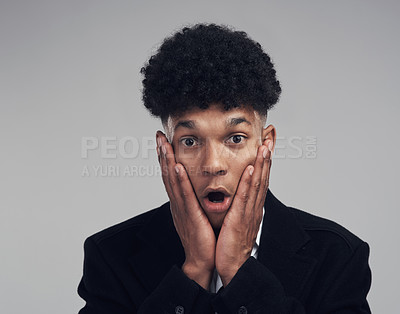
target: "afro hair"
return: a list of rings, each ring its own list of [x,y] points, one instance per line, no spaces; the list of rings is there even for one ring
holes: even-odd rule
[[[243,106],[252,106],[254,110],[263,115],[277,103],[281,92],[280,84],[276,77],[276,73],[270,58],[263,50],[260,44],[250,39],[244,31],[236,31],[224,25],[208,24],[199,23],[191,27],[186,27],[164,40],[159,48],[140,71],[144,76],[143,81],[142,98],[145,106],[153,116],[160,117],[164,122],[170,115],[177,115],[195,107],[206,109],[212,103],[222,103],[225,110]]]

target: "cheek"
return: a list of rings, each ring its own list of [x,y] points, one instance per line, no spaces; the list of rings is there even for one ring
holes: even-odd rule
[[[198,160],[198,158],[193,158],[195,157],[187,154],[182,154],[176,153],[175,155],[175,159],[177,163],[181,163],[184,167],[191,181],[195,180],[196,174],[200,173],[199,172],[200,166]]]
[[[242,156],[242,158],[238,158],[235,162],[232,162],[231,172],[232,170],[235,174],[235,177],[238,177],[240,180],[240,178],[243,173],[245,169],[248,165],[254,165],[255,159],[255,157],[251,155],[246,155],[248,156]]]
[[[188,176],[194,191],[196,195],[200,195],[197,193],[203,188],[204,188],[205,181],[203,177],[202,178],[201,173],[200,169],[201,169],[199,160],[196,158],[192,158],[186,155],[182,155],[180,156],[176,156],[176,161],[182,164],[184,167]]]
[[[248,148],[237,153],[233,159],[232,158],[230,170],[234,177],[236,182],[238,183],[245,169],[248,165],[254,165],[256,159],[257,151],[258,147],[255,145],[253,145]]]
[[[175,157],[175,161],[178,163],[180,163],[186,167],[186,164],[191,161],[190,160],[187,155],[187,153],[185,156],[185,153],[181,151],[181,150],[180,146],[175,143],[172,145],[173,147]]]
[[[258,143],[253,142],[248,144],[245,149],[239,151],[237,155],[237,159],[239,163],[243,164],[243,170],[248,165],[254,165],[256,158],[259,145],[256,144]]]

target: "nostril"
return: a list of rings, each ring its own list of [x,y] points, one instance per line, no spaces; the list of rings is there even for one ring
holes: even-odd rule
[[[224,175],[228,172],[225,170],[217,170],[214,168],[215,169],[208,167],[204,167],[203,169],[203,173],[207,175]]]

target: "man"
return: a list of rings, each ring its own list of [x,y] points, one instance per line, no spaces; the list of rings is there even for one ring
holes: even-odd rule
[[[156,133],[158,158],[162,171],[162,178],[170,201],[159,207],[89,237],[85,243],[85,260],[83,277],[77,291],[87,301],[80,314],[109,313],[314,313],[370,313],[366,297],[370,287],[371,275],[368,263],[369,248],[367,244],[342,227],[335,223],[284,205],[268,189],[271,165],[271,156],[276,142],[276,131],[273,125],[266,126],[267,112],[278,100],[281,90],[271,61],[260,45],[249,38],[246,33],[213,24],[197,24],[190,28],[185,28],[163,42],[158,51],[141,71],[144,75],[143,101],[153,115],[160,117],[166,134],[160,131]]]

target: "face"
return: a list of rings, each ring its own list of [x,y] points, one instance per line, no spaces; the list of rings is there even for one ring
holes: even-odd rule
[[[175,159],[185,167],[197,198],[214,229],[221,229],[224,218],[232,203],[243,171],[249,164],[254,165],[258,147],[268,139],[275,141],[275,128],[271,125],[263,129],[265,119],[261,118],[251,107],[241,108],[235,108],[228,111],[224,110],[221,104],[213,104],[204,110],[197,108],[190,110],[179,116],[170,117],[165,126],[167,136],[174,149]]]

